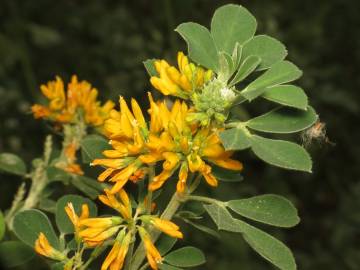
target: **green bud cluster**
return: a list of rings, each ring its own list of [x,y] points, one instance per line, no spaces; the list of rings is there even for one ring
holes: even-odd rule
[[[215,78],[207,83],[201,91],[197,91],[192,94],[191,99],[194,105],[196,112],[190,114],[186,119],[190,122],[200,122],[200,124],[205,126],[209,124],[213,120],[221,124],[226,120],[229,108],[232,104],[236,96],[233,88],[229,88],[227,83]]]

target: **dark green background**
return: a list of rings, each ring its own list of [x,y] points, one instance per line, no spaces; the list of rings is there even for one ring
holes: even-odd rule
[[[14,152],[28,161],[40,154],[44,137],[52,130],[42,121],[35,121],[29,113],[29,105],[40,100],[39,85],[58,75],[68,79],[71,74],[78,74],[80,78],[88,80],[100,90],[102,98],[116,99],[120,94],[126,97],[135,96],[146,105],[145,92],[151,89],[142,61],[148,58],[161,58],[174,59],[178,50],[186,50],[185,44],[173,30],[179,23],[190,20],[209,26],[210,19],[215,9],[225,3],[240,3],[250,10],[258,20],[258,32],[274,36],[286,44],[289,52],[288,58],[295,63],[304,71],[304,76],[297,82],[305,89],[326,127],[329,139],[336,145],[315,142],[309,149],[314,161],[314,174],[290,172],[268,166],[257,160],[248,151],[238,155],[245,163],[244,182],[233,184],[223,184],[216,190],[205,190],[223,199],[228,199],[265,193],[279,193],[292,200],[298,207],[302,221],[296,228],[288,230],[279,230],[267,227],[263,227],[288,244],[294,252],[300,269],[359,269],[360,261],[360,182],[360,147],[357,141],[360,137],[359,119],[360,107],[360,36],[359,1],[327,0],[277,1],[273,0],[225,1],[186,0],[130,1],[100,1],[0,0],[0,152]],[[224,234],[221,242],[194,230],[185,232],[185,240],[203,249],[207,255],[208,264],[198,269],[216,270],[221,269],[273,269],[270,265],[249,249],[240,236]],[[0,199],[2,211],[10,206],[12,196],[21,180],[8,175],[0,175]],[[39,269],[45,266],[41,259],[35,259],[29,266],[21,269]],[[252,116],[261,113],[262,106],[255,106],[250,109]]]

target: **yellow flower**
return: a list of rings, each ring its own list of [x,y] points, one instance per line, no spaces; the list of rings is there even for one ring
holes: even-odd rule
[[[147,231],[142,227],[138,227],[138,230],[142,241],[146,251],[146,254],[148,261],[149,264],[152,269],[157,270],[158,268],[158,266],[157,265],[162,263],[162,259],[161,255],[157,249],[152,242],[151,237]]]
[[[35,119],[41,118],[45,118],[49,116],[51,112],[49,108],[38,104],[36,104],[31,107]]]
[[[155,217],[151,217],[150,222],[158,229],[172,237],[177,238],[183,238],[183,234],[179,231],[179,227],[171,221],[162,219]]]
[[[151,84],[164,95],[171,95],[176,96],[187,99],[192,92],[197,89],[202,87],[205,83],[211,79],[212,75],[212,70],[205,71],[202,67],[197,66],[193,63],[189,62],[188,58],[182,52],[178,52],[177,63],[178,61],[178,70],[175,66],[171,66],[164,60],[157,60],[154,64],[156,69],[159,74],[159,77],[153,75],[150,79]]]
[[[232,170],[242,170],[242,163],[230,158],[232,154],[224,149],[217,134],[218,130],[207,127],[200,127],[196,125],[190,124],[186,121],[186,117],[191,110],[183,103],[176,101],[171,111],[171,116],[167,126],[164,127],[164,131],[157,137],[149,137],[148,145],[156,147],[156,151],[161,153],[164,161],[162,172],[156,176],[149,186],[149,190],[155,190],[161,187],[175,172],[179,168],[177,191],[181,193],[185,191],[188,172],[198,172],[202,174],[208,184],[212,186],[217,186],[217,181],[211,172],[211,167],[206,162],[212,163],[224,168]],[[161,142],[157,142],[160,137]]]
[[[111,250],[101,266],[101,270],[113,269],[120,270],[123,268],[123,264],[128,250],[131,239],[131,233],[127,233],[125,236],[125,230],[122,230],[117,237],[113,246]]]
[[[77,76],[73,75],[65,92],[64,83],[60,77],[56,77],[55,81],[50,81],[45,85],[40,86],[41,91],[48,100],[48,105],[44,106],[36,104],[31,107],[35,118],[44,118],[53,121],[63,123],[73,123],[77,121],[77,117],[81,114],[86,124],[96,127],[101,127],[106,119],[108,118],[110,112],[114,106],[113,102],[108,101],[103,105],[97,100],[98,90],[94,88],[86,81],[78,81]]]
[[[110,217],[88,218],[82,219],[79,221],[79,225],[81,228],[79,235],[84,242],[89,246],[96,246],[101,244],[107,239],[111,237],[117,233],[120,228],[120,224],[123,224],[123,219],[115,216]]]
[[[49,109],[54,111],[63,109],[65,105],[65,97],[64,84],[61,78],[57,76],[55,81],[49,81],[47,85],[41,85],[40,87],[41,91],[45,97],[49,99]]]
[[[87,204],[82,204],[80,217],[77,215],[74,208],[73,204],[70,201],[65,207],[65,211],[69,218],[72,223],[73,223],[75,231],[75,238],[79,240],[79,234],[82,227],[81,224],[81,220],[86,219],[89,217],[89,208]]]
[[[57,167],[61,168],[66,171],[70,173],[79,175],[83,175],[84,173],[79,164],[76,164],[76,152],[79,146],[74,142],[72,142],[65,146],[64,153],[66,161],[62,163],[57,164]]]
[[[130,219],[132,216],[132,209],[131,204],[129,198],[127,194],[123,189],[119,190],[117,194],[113,194],[108,190],[106,189],[104,190],[106,195],[100,195],[99,197],[100,201],[104,203],[106,205],[116,210],[121,214],[124,219]],[[120,201],[117,199],[120,198]]]
[[[66,259],[66,257],[64,254],[57,250],[53,248],[47,239],[45,235],[41,232],[35,242],[35,246],[34,247],[36,252],[44,256],[52,259],[61,261]]]
[[[95,246],[99,245],[117,233],[120,227],[121,226],[114,226],[110,225],[112,226],[94,227],[89,227],[80,231],[79,235],[88,246]]]
[[[145,119],[139,105],[135,100],[131,100],[131,111],[122,97],[120,97],[120,111],[112,110],[110,114],[110,118],[105,123],[105,132],[110,139],[110,143],[114,149],[112,150],[107,150],[103,152],[105,159],[95,159],[90,165],[101,165],[108,168],[98,177],[98,181],[105,181],[108,177],[110,182],[116,183],[110,191],[113,194],[122,189],[129,179],[138,180],[144,176],[144,171],[140,168],[144,165],[140,154],[146,151],[145,141],[149,132]]]
[[[161,172],[157,174],[149,185],[149,189],[153,191],[160,187],[179,169],[177,191],[181,193],[186,190],[189,171],[193,173],[197,172],[202,174],[207,183],[212,186],[217,186],[217,179],[212,175],[210,163],[231,170],[242,170],[242,164],[238,161],[231,159],[232,152],[225,151],[218,136],[219,130],[210,126],[202,127],[195,123],[190,123],[185,119],[193,110],[184,103],[177,99],[169,109],[164,102],[155,102],[149,93],[150,107],[148,111],[150,115],[150,124],[145,122],[143,113],[135,100],[131,100],[132,110],[130,110],[123,98],[120,98],[120,111],[112,110],[110,119],[105,122],[105,129],[113,149],[104,151],[105,159],[95,159],[91,165],[100,165],[106,167],[105,171],[99,175],[98,180],[103,181],[107,180],[115,184],[108,193],[115,193],[122,189],[129,179],[133,179],[137,181],[143,177],[141,171],[146,171],[147,166],[151,166],[163,160]]]

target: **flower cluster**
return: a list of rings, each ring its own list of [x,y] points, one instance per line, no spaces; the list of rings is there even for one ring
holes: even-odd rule
[[[88,247],[100,246],[107,240],[115,238],[111,250],[102,265],[101,270],[112,269],[122,269],[123,264],[129,248],[130,243],[133,241],[137,231],[142,240],[147,253],[148,262],[153,269],[158,269],[157,264],[162,262],[162,257],[152,242],[150,235],[147,231],[147,227],[152,226],[161,231],[175,238],[182,238],[183,236],[179,229],[179,227],[170,221],[161,219],[152,215],[146,214],[144,207],[138,207],[136,213],[133,215],[132,207],[127,193],[122,189],[115,194],[111,194],[108,190],[105,190],[105,195],[100,195],[99,198],[104,204],[112,208],[119,213],[119,216],[115,216],[92,218],[84,217],[84,209],[79,219],[73,211],[71,207],[66,209],[69,217],[73,223],[75,228],[75,235],[85,243]]]
[[[98,158],[92,161],[91,166],[104,166],[104,170],[98,177],[99,182],[107,181],[114,185],[104,190],[104,194],[98,197],[101,202],[116,211],[118,215],[99,217],[90,217],[88,205],[82,204],[79,216],[71,202],[64,209],[74,226],[74,234],[78,247],[89,248],[112,246],[100,269],[122,269],[131,245],[136,241],[136,235],[140,237],[150,267],[156,270],[162,261],[162,256],[153,243],[150,231],[158,230],[174,238],[184,238],[178,226],[171,221],[152,214],[151,192],[159,189],[173,176],[177,180],[176,189],[177,193],[183,195],[192,192],[191,180],[194,175],[199,179],[203,178],[213,188],[219,184],[211,169],[215,165],[229,170],[242,171],[242,163],[231,158],[233,152],[224,150],[218,134],[224,128],[219,124],[224,116],[225,107],[229,105],[228,99],[230,94],[224,90],[211,70],[206,70],[190,62],[183,52],[178,52],[178,69],[169,65],[165,60],[155,61],[154,65],[160,76],[150,77],[151,84],[163,94],[175,96],[182,99],[155,101],[149,92],[148,97],[150,105],[146,115],[134,98],[129,106],[122,96],[119,100],[120,109],[115,111],[113,102],[108,102],[102,106],[96,99],[98,91],[85,81],[79,82],[74,75],[68,87],[66,99],[62,80],[58,78],[40,89],[49,100],[49,106],[34,105],[32,109],[36,118],[44,118],[66,124],[71,124],[81,117],[86,125],[102,127],[102,132],[109,140],[112,149],[103,151],[103,158]],[[76,163],[76,152],[80,145],[81,137],[75,125],[64,125],[64,138],[62,157],[57,165],[68,172],[82,174],[82,170]],[[146,195],[143,202],[137,203],[135,212],[132,203],[124,188],[128,181],[137,182],[144,180],[148,175],[147,189],[150,193]],[[64,261],[69,269],[78,263],[76,255],[70,259],[54,249],[44,240],[44,236],[40,235],[36,243],[36,251],[42,255]],[[192,187],[198,185],[196,181]]]
[[[150,80],[151,84],[164,95],[171,95],[179,97],[186,99],[196,90],[203,87],[205,83],[209,81],[213,77],[213,72],[210,70],[205,71],[204,69],[190,62],[183,52],[179,52],[177,57],[178,65],[178,70],[175,66],[170,66],[168,62],[164,60],[157,60],[154,64],[159,76],[152,76]]]
[[[107,179],[114,184],[110,192],[115,193],[122,189],[129,179],[138,179],[138,175],[143,176],[149,166],[153,166],[158,162],[162,162],[162,171],[153,178],[149,184],[149,191],[159,189],[178,169],[178,176],[177,191],[181,193],[185,191],[189,172],[193,173],[198,172],[202,174],[208,184],[212,186],[217,186],[217,181],[211,171],[210,163],[232,170],[242,170],[242,164],[238,161],[231,159],[232,152],[225,151],[219,139],[216,128],[201,126],[189,123],[186,119],[189,113],[193,111],[186,103],[177,99],[169,110],[165,101],[155,102],[149,93],[150,107],[149,111],[150,117],[150,124],[146,123],[144,116],[137,102],[133,98],[130,111],[124,99],[120,97],[120,111],[111,111],[109,120],[105,121],[105,128],[113,149],[102,152],[106,158],[93,160],[92,165],[100,165],[106,167],[105,171],[99,175],[98,179],[103,182]]]
[[[57,250],[53,247],[51,245],[48,240],[44,234],[45,233],[40,233],[37,239],[36,239],[34,247],[36,252],[46,257],[56,260],[61,261],[65,259],[66,257],[63,253]]]
[[[114,103],[112,101],[108,101],[103,105],[97,100],[98,90],[92,87],[91,84],[86,81],[78,81],[77,76],[73,75],[66,91],[65,90],[63,80],[58,76],[54,81],[50,81],[45,85],[41,85],[40,89],[43,95],[47,98],[48,102],[46,106],[38,104],[32,105],[32,111],[35,118],[43,118],[52,121],[64,124],[65,123],[73,123],[77,121],[77,117],[83,117],[85,123],[91,126],[97,127],[101,126],[108,117],[110,110],[114,107]]]
[[[152,76],[150,80],[151,84],[164,95],[170,95],[179,97],[183,99],[190,100],[194,108],[194,112],[189,113],[187,120],[190,122],[197,122],[204,126],[212,125],[213,120],[220,125],[226,120],[229,108],[231,107],[236,97],[236,93],[234,87],[228,87],[226,80],[216,77],[210,69],[206,71],[201,67],[189,62],[188,58],[182,52],[178,52],[178,68],[169,65],[167,61],[163,60],[157,60],[153,63],[159,76]]]

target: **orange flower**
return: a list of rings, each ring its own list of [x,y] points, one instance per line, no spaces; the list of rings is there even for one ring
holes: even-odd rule
[[[100,195],[99,197],[100,201],[104,203],[106,205],[116,210],[121,214],[124,219],[130,219],[132,216],[132,209],[131,204],[129,198],[127,194],[123,189],[119,190],[117,194],[113,194],[108,190],[106,189],[104,190],[106,195]]]
[[[64,254],[57,250],[52,247],[44,234],[44,233],[41,232],[35,242],[35,247],[34,247],[36,252],[44,256],[52,259],[61,261],[66,259],[66,257]]]
[[[157,60],[154,64],[156,69],[159,74],[159,77],[153,75],[150,79],[151,84],[164,95],[171,95],[176,96],[187,99],[191,93],[195,90],[201,87],[210,80],[213,74],[211,70],[206,71],[202,68],[194,64],[189,62],[188,58],[182,52],[178,52],[178,70],[175,66],[170,66],[167,61],[163,60]]]
[[[98,90],[94,88],[86,81],[78,81],[77,76],[73,75],[71,81],[68,85],[67,89],[65,91],[64,83],[60,77],[56,76],[55,81],[50,81],[45,85],[40,86],[41,91],[48,100],[47,106],[44,106],[36,104],[31,107],[35,118],[42,118],[53,121],[63,123],[73,123],[77,121],[77,115],[82,114],[86,124],[96,127],[101,127],[106,119],[108,118],[110,112],[114,106],[114,102],[108,101],[103,105],[97,100]]]
[[[49,108],[46,107],[38,104],[36,104],[32,106],[31,109],[34,115],[34,118],[38,119],[39,118],[45,118],[49,116],[51,112]]]
[[[124,261],[128,250],[131,239],[131,233],[127,233],[125,236],[125,230],[122,230],[117,237],[113,246],[110,252],[104,261],[101,267],[101,270],[113,269],[120,270],[123,268]]]
[[[66,171],[70,173],[79,175],[83,175],[84,173],[79,164],[76,164],[76,151],[78,150],[79,146],[75,139],[71,142],[64,146],[63,155],[64,159],[56,163],[56,167],[57,167]]]
[[[158,229],[172,237],[177,238],[183,238],[183,234],[179,231],[179,227],[171,221],[158,218],[154,217],[151,217],[150,222]]]
[[[70,201],[65,207],[65,211],[67,214],[71,222],[73,223],[75,231],[75,237],[79,242],[80,238],[80,234],[79,234],[82,227],[81,224],[81,220],[86,219],[89,217],[89,208],[87,204],[82,204],[80,217],[79,217],[75,211],[73,204]]]
[[[157,264],[162,263],[162,259],[161,255],[157,249],[154,245],[151,240],[151,237],[147,231],[142,227],[138,227],[138,230],[144,246],[146,251],[146,254],[148,261],[149,264],[152,269],[157,270],[158,268]]]
[[[219,130],[210,126],[204,127],[190,123],[185,119],[194,110],[189,108],[186,103],[176,99],[170,110],[164,102],[155,102],[149,93],[150,107],[150,124],[146,123],[140,108],[135,100],[131,100],[131,111],[122,97],[120,99],[120,112],[113,110],[109,119],[105,123],[105,130],[114,149],[103,151],[105,158],[94,160],[91,165],[100,165],[106,167],[105,171],[99,175],[98,180],[103,181],[115,182],[109,193],[115,193],[122,189],[129,180],[138,181],[143,178],[142,171],[146,170],[148,166],[154,166],[158,161],[163,161],[161,172],[156,175],[149,185],[149,190],[153,191],[162,187],[165,182],[177,171],[179,171],[177,189],[179,193],[185,192],[187,187],[187,179],[189,172],[202,174],[206,182],[213,187],[217,186],[217,181],[211,171],[210,163],[232,170],[242,170],[242,163],[231,158],[232,152],[225,151],[218,136]]]

